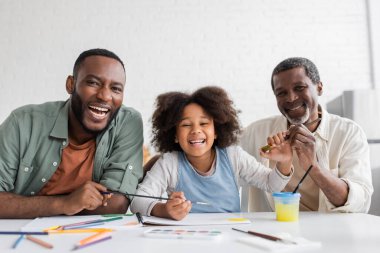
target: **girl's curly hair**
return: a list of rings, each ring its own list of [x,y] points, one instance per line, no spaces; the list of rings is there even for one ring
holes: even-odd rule
[[[185,107],[191,103],[195,103],[202,107],[205,112],[213,118],[216,135],[218,136],[213,145],[223,148],[236,143],[241,130],[238,116],[239,110],[235,109],[233,101],[228,96],[225,90],[219,87],[213,86],[207,86],[199,89],[191,94],[180,92],[172,92],[164,93],[158,96],[155,103],[156,107],[152,117],[152,131],[153,137],[151,142],[159,152],[183,151],[179,144],[175,143],[176,127],[180,122]]]

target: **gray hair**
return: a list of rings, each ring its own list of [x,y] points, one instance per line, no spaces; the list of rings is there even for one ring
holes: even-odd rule
[[[319,73],[317,68],[313,62],[306,58],[298,57],[293,57],[284,60],[277,65],[272,72],[271,81],[272,90],[274,90],[274,86],[273,79],[274,75],[276,75],[281,72],[295,68],[302,67],[303,67],[306,73],[306,74],[311,80],[314,84],[316,84],[320,82],[320,78]]]

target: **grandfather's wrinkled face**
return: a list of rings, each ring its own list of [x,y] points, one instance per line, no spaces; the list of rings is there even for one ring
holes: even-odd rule
[[[126,78],[124,69],[120,62],[112,58],[101,56],[91,56],[86,58],[80,67],[74,81],[74,90],[72,91],[71,102],[72,110],[76,118],[87,132],[92,133],[98,133],[105,129],[121,107],[123,100],[125,81]]]
[[[288,120],[292,124],[300,124],[308,122],[318,117],[318,98],[322,93],[323,84],[321,83],[314,84],[307,75],[303,67],[299,67],[281,72],[273,76],[274,92],[277,101],[277,105],[280,111]]]

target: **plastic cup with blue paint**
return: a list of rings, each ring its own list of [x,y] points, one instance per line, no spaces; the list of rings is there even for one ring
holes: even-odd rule
[[[272,195],[274,199],[276,218],[279,221],[297,221],[299,218],[299,208],[300,196],[302,196],[298,193],[286,192],[276,192],[272,194]]]

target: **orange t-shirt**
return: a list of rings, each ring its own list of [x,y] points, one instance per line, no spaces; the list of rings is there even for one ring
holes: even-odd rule
[[[93,167],[94,157],[96,149],[96,143],[94,139],[91,140],[81,145],[75,145],[71,143],[62,151],[62,157],[60,165],[50,179],[44,186],[39,193],[39,195],[52,195],[67,194],[72,192],[81,186],[87,181],[92,181]]]

